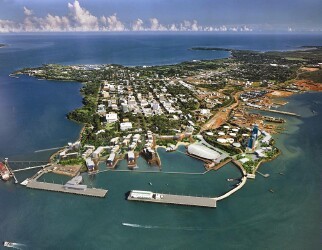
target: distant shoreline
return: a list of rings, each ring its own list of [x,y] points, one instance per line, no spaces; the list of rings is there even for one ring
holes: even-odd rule
[[[217,51],[236,52],[241,52],[239,51],[246,52],[248,51],[253,52],[258,52],[255,50],[251,50],[247,49],[243,50],[239,49],[215,47],[206,47],[202,46],[204,47],[192,47],[188,49],[190,50],[209,51]],[[318,49],[322,49],[322,46],[318,45],[314,45],[310,46],[305,45],[297,48],[292,49],[283,51],[284,52],[301,51],[314,50]],[[275,52],[279,50],[270,50],[268,51],[263,52],[265,53],[270,52]]]

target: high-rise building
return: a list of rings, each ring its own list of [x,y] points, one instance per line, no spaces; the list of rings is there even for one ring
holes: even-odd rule
[[[252,150],[255,149],[257,138],[258,140],[258,126],[256,123],[253,128],[252,133],[248,141],[247,148],[252,149]]]

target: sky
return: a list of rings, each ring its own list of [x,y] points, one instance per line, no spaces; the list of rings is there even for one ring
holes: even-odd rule
[[[0,32],[46,32],[50,31],[57,32],[90,31],[114,32],[131,31],[186,31],[223,32],[322,32],[322,0],[0,0]]]

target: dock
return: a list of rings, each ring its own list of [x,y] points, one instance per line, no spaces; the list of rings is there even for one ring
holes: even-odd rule
[[[43,190],[50,191],[66,193],[73,194],[88,196],[104,198],[106,195],[108,191],[108,190],[92,188],[88,188],[84,190],[72,189],[68,189],[64,188],[64,185],[56,184],[52,183],[40,182],[33,180],[31,180],[26,186],[28,187],[27,188]]]
[[[155,194],[163,197],[161,199],[157,199],[151,198],[153,199],[138,198],[134,198],[129,195],[127,199],[131,201],[137,201],[146,202],[159,203],[170,204],[179,205],[192,206],[205,207],[216,208],[216,199],[214,198],[205,197],[187,196],[182,195],[162,194],[156,193]]]

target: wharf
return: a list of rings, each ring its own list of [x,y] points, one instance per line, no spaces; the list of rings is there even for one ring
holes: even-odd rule
[[[282,114],[287,115],[298,117],[299,117],[301,116],[295,113],[283,111],[270,109],[262,109],[262,110],[270,112]]]
[[[298,117],[302,117],[300,115],[295,113],[291,112],[284,111],[271,109],[261,108],[257,109],[259,108],[246,107],[249,109],[255,110],[259,110],[269,112],[281,114],[286,115]]]
[[[173,204],[178,205],[193,206],[204,207],[208,207],[215,208],[216,206],[216,199],[214,198],[204,197],[186,196],[182,195],[162,194],[154,193],[158,195],[162,196],[162,199],[150,199],[138,198],[134,198],[129,195],[127,200],[134,201],[139,201],[157,203]]]
[[[88,188],[84,190],[70,189],[65,189],[63,185],[51,183],[40,182],[33,180],[31,180],[27,185],[28,188],[44,190],[49,191],[60,192],[73,194],[89,196],[98,197],[102,198],[106,196],[108,190],[92,188]]]

